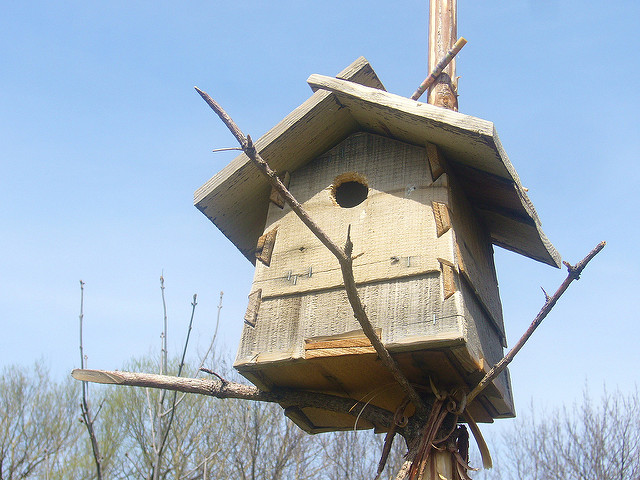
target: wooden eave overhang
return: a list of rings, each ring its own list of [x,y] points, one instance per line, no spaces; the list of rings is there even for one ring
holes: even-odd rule
[[[560,267],[560,256],[543,232],[539,218],[501,144],[492,122],[416,101],[386,92],[380,81],[366,60],[362,56],[335,78],[312,74],[307,81],[314,91],[313,95],[257,141],[255,147],[274,170],[293,172],[357,131],[366,131],[421,146],[431,143],[439,146],[471,202],[483,218],[494,244],[556,267]],[[269,202],[270,184],[251,163],[246,155],[241,154],[194,193],[194,203],[234,244],[254,264],[254,251],[258,237],[262,235]]]

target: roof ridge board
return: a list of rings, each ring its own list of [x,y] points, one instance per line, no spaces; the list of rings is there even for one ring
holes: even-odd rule
[[[365,96],[371,96],[370,101],[376,101],[383,104],[396,103],[409,113],[438,122],[453,126],[478,135],[490,137],[494,134],[495,128],[493,122],[469,115],[413,100],[406,97],[366,86],[354,81],[317,74],[313,74],[308,77],[307,82],[311,87],[354,98],[361,98]]]

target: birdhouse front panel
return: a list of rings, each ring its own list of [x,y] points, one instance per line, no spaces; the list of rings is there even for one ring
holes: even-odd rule
[[[504,333],[490,238],[453,177],[435,168],[439,160],[428,155],[430,149],[360,131],[293,172],[281,172],[292,193],[324,231],[337,243],[345,242],[348,230],[354,246],[354,276],[368,315],[386,347],[395,355],[413,382],[429,386],[429,379],[451,386],[463,386],[471,382],[501,358]],[[354,318],[345,294],[339,262],[288,207],[272,196],[263,233],[256,246],[256,268],[242,338],[235,366],[262,389],[277,386],[324,391],[359,399],[390,381],[375,360],[375,353]],[[505,373],[488,392],[494,400],[483,399],[476,416],[485,421],[513,414],[510,387]],[[296,423],[311,431],[349,427],[326,413],[306,412],[306,422],[295,417]],[[392,409],[403,399],[398,389],[389,388],[372,403]]]

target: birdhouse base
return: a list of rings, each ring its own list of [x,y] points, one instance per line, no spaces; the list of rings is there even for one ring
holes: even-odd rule
[[[404,399],[405,394],[387,369],[382,365],[369,341],[360,330],[330,337],[319,337],[305,341],[305,358],[274,358],[270,360],[263,359],[259,364],[244,363],[234,365],[241,373],[260,388],[270,391],[274,386],[333,394],[372,404],[394,412]],[[491,366],[473,357],[467,349],[462,339],[443,337],[426,342],[423,337],[419,343],[408,342],[403,345],[396,345],[389,350],[402,371],[417,389],[427,394],[431,392],[430,379],[440,390],[451,390],[459,387],[470,389],[481,379]],[[296,409],[285,409],[285,414],[309,434],[330,431],[374,428],[378,431],[386,430],[357,417],[359,412],[354,410],[352,416],[315,408]],[[506,418],[514,416],[508,373],[505,373],[467,408],[477,422],[492,422],[494,418]]]

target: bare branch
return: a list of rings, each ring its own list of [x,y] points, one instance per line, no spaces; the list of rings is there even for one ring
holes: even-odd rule
[[[102,459],[97,438],[94,427],[94,422],[102,407],[102,404],[93,418],[92,416],[88,400],[88,387],[87,382],[82,381],[82,399],[80,404],[82,421],[86,427],[90,440],[94,462],[96,469],[96,476],[98,480],[102,480]],[[84,287],[85,283],[80,279],[81,300],[80,304],[79,325],[80,345],[79,345],[81,360],[81,368],[85,368],[85,356],[83,350],[83,330],[84,308]]]
[[[151,374],[119,371],[85,370],[77,369],[72,371],[72,377],[78,380],[97,383],[123,385],[170,390],[205,395],[223,399],[230,398],[274,403],[278,403],[285,407],[294,406],[301,408],[314,407],[342,413],[361,410],[360,416],[369,422],[387,429],[392,425],[394,414],[382,408],[347,398],[313,392],[285,389],[275,389],[269,392],[262,391],[253,386],[249,386],[233,382],[222,382],[210,379],[190,378]]]
[[[346,292],[355,317],[383,363],[403,389],[418,410],[423,410],[425,406],[422,400],[406,378],[377,335],[366,314],[358,293],[354,276],[351,253],[353,246],[348,232],[345,248],[341,248],[333,241],[329,237],[309,215],[303,207],[293,196],[275,173],[256,150],[250,136],[245,137],[241,130],[219,104],[203,91],[196,87],[195,89],[220,118],[238,141],[244,152],[254,164],[268,179],[273,186],[301,220],[330,251],[337,259],[340,265]]]
[[[606,244],[604,241],[598,244],[584,259],[574,266],[564,262],[568,270],[568,274],[566,278],[555,293],[551,297],[547,297],[544,305],[525,333],[509,352],[497,363],[493,367],[470,393],[467,397],[467,404],[471,403],[483,389],[501,373],[513,359],[554,306],[558,300],[567,289],[573,280],[577,280],[589,261],[603,249]]]

